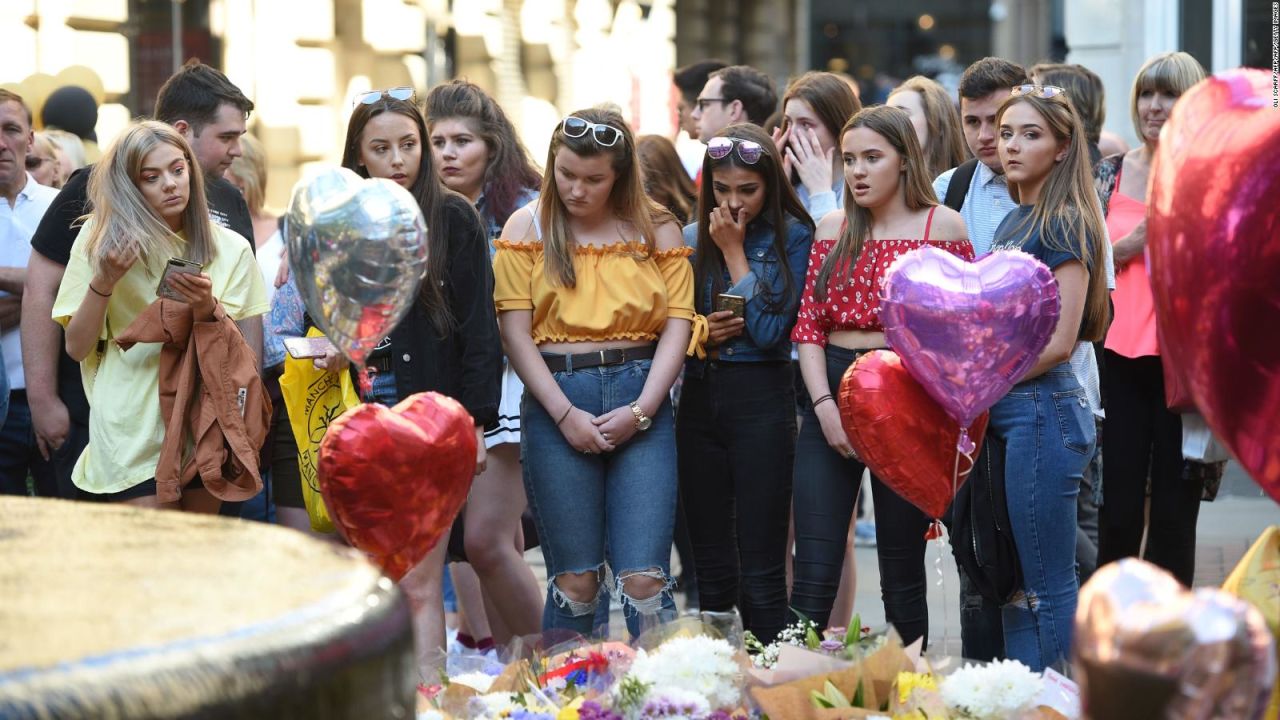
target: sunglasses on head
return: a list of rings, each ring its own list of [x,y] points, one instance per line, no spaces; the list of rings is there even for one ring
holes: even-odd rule
[[[590,133],[593,140],[598,144],[605,147],[614,146],[622,136],[622,131],[608,124],[597,124],[575,116],[569,116],[562,121],[561,128],[564,135],[571,138],[581,138]]]
[[[758,143],[753,141],[729,137],[714,137],[707,143],[707,153],[713,160],[720,160],[728,156],[736,146],[738,157],[745,163],[751,165],[756,164],[764,153],[764,148]]]
[[[416,94],[412,87],[404,86],[400,86],[382,90],[375,90],[362,93],[356,96],[353,106],[357,104],[371,105],[386,97],[403,101],[416,101]]]
[[[1066,97],[1066,92],[1064,88],[1057,86],[1049,85],[1023,84],[1025,85],[1016,86],[1011,89],[1011,95],[1016,96],[1025,95],[1048,99],[1058,96]]]

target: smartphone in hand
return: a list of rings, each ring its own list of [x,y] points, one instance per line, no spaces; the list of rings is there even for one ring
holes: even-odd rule
[[[326,337],[292,337],[284,339],[283,344],[289,355],[295,359],[315,359],[324,357],[328,351],[337,349]]]
[[[185,301],[184,297],[175,292],[169,284],[169,278],[175,274],[199,274],[202,270],[202,264],[180,258],[169,258],[156,291],[157,297],[181,301]]]
[[[724,293],[720,293],[716,297],[714,305],[714,311],[731,311],[734,318],[743,318],[745,313],[745,298],[741,296]]]

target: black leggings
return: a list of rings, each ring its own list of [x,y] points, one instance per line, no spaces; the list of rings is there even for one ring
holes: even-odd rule
[[[700,606],[705,611],[726,611],[738,606],[745,627],[766,643],[772,641],[788,621],[785,566],[795,435],[794,394],[790,363],[738,363],[714,361],[707,363],[701,377],[685,374],[676,432],[681,493],[693,548]]]
[[[1162,365],[1159,356],[1129,358],[1106,350],[1107,373],[1104,377],[1107,404],[1103,446],[1103,505],[1100,510],[1098,565],[1139,554],[1144,528],[1144,507],[1148,477],[1151,489],[1145,560],[1166,569],[1188,587],[1194,579],[1196,531],[1203,481],[1183,478],[1181,418],[1166,408]]]
[[[865,466],[861,462],[843,457],[828,445],[812,408],[803,411],[796,453],[794,489],[796,550],[791,605],[823,628],[834,620],[830,617],[844,561],[847,536]],[[881,588],[886,618],[895,627],[906,645],[928,633],[927,583],[924,562],[926,543],[924,536],[930,522],[923,512],[903,499],[872,474],[871,483],[873,494]],[[860,353],[830,346],[826,350],[828,376],[832,393],[837,393],[843,374]],[[850,618],[834,618],[835,625],[845,625]]]

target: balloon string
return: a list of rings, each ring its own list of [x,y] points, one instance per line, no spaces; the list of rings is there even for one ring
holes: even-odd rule
[[[941,533],[936,539],[937,555],[934,562],[938,577],[938,584],[942,600],[941,604],[943,613],[943,634],[941,646],[944,652],[950,652],[949,612],[950,598],[947,591],[943,566],[943,551],[945,542]]]

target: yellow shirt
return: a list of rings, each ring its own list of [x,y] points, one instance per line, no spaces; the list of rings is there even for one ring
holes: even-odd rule
[[[160,344],[138,344],[125,353],[112,340],[155,300],[164,261],[149,266],[140,261],[134,264],[113,289],[100,337],[104,342],[81,363],[82,376],[90,407],[90,441],[73,470],[73,481],[80,489],[97,494],[120,492],[154,477],[164,435],[164,424],[159,405],[159,372]],[[268,312],[266,290],[251,247],[245,239],[233,231],[213,225],[215,256],[202,271],[211,278],[213,294],[233,319],[240,320]],[[82,229],[73,246],[69,262],[53,308],[53,319],[65,327],[85,297],[93,272],[84,248],[87,227]]]
[[[694,321],[692,268],[688,258],[692,251],[687,246],[649,254],[644,245],[620,243],[608,246],[576,246],[574,258],[575,287],[563,287],[553,283],[545,272],[542,242],[496,242],[497,250],[494,261],[496,311],[533,310],[532,331],[534,343],[621,340],[656,340],[669,317]]]

